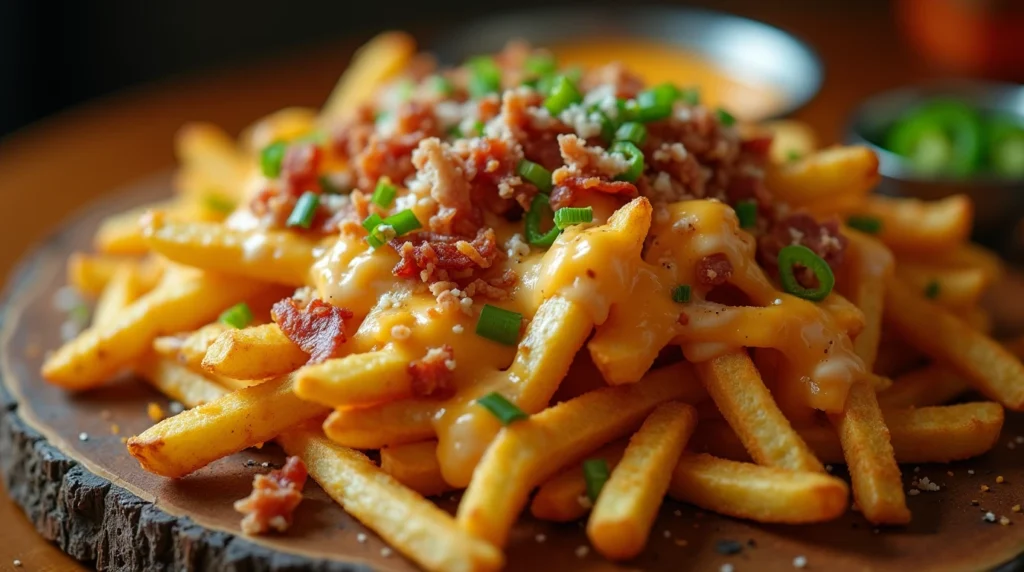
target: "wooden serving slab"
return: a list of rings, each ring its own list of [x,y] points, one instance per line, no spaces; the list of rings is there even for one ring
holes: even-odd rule
[[[58,346],[63,315],[53,306],[54,295],[65,282],[64,264],[71,251],[87,249],[100,216],[166,195],[170,177],[163,175],[141,182],[82,213],[28,255],[8,288],[0,333],[0,468],[10,494],[43,536],[74,557],[103,569],[123,570],[326,571],[382,570],[401,571],[417,568],[343,511],[311,481],[288,534],[257,538],[243,537],[232,502],[248,495],[253,475],[283,462],[281,451],[271,445],[231,456],[176,482],[145,473],[128,454],[121,440],[152,425],[145,408],[152,401],[167,409],[168,401],[144,384],[126,376],[97,391],[74,395],[44,383],[37,372],[46,352]],[[508,570],[589,570],[717,570],[729,562],[737,572],[794,570],[794,558],[804,557],[810,570],[1016,570],[1012,559],[1024,550],[1024,514],[1011,512],[1014,505],[1024,503],[1024,414],[1009,415],[1004,433],[995,449],[984,457],[949,465],[904,466],[905,482],[925,476],[941,485],[941,490],[907,497],[915,519],[907,528],[875,529],[853,511],[833,523],[811,526],[764,526],[710,514],[680,503],[667,502],[653,530],[647,551],[638,559],[623,565],[608,563],[589,550],[582,524],[555,525],[524,517],[514,530],[507,549]],[[1007,302],[999,314],[1002,328],[1024,323],[1018,308],[1024,305],[1024,287],[1016,283],[999,287],[998,299]],[[982,517],[988,511],[1011,520],[1009,527],[985,522]],[[722,541],[734,541],[742,547],[738,554],[723,554]],[[441,499],[443,508],[455,510],[455,497]]]

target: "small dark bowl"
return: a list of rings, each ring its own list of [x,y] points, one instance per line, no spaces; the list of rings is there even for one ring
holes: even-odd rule
[[[577,39],[590,39],[604,37],[637,38],[662,41],[682,47],[701,55],[734,77],[764,84],[776,90],[784,101],[773,117],[784,116],[803,106],[818,93],[823,77],[821,62],[809,46],[787,32],[760,22],[719,12],[688,8],[624,6],[620,8],[604,7],[532,9],[478,19],[446,31],[443,36],[435,39],[428,47],[444,64],[458,64],[470,56],[498,51],[511,39],[523,39],[536,46],[545,46]]]
[[[964,80],[907,87],[881,93],[866,100],[854,113],[847,131],[847,140],[852,143],[863,144],[873,149],[879,157],[879,169],[882,176],[879,192],[888,195],[914,197],[931,200],[962,193],[971,197],[975,205],[975,239],[1006,254],[1019,254],[1021,247],[1019,234],[1016,230],[1024,213],[1024,179],[1008,179],[984,174],[963,178],[954,178],[939,176],[925,176],[914,172],[903,158],[883,148],[880,143],[886,131],[903,112],[935,97],[949,97],[959,99],[975,106],[984,112],[998,112],[1016,115],[1024,120],[1024,86],[1011,84],[970,81]]]

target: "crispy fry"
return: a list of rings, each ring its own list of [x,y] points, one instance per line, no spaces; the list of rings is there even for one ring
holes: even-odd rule
[[[291,141],[297,138],[314,134],[317,120],[317,110],[303,107],[289,107],[271,113],[255,122],[244,130],[240,138],[243,148],[251,154],[256,154],[269,145],[278,141]]]
[[[99,252],[109,255],[142,255],[148,252],[149,248],[143,237],[141,219],[146,213],[155,208],[173,211],[179,205],[174,201],[162,202],[132,209],[106,217],[99,226],[94,237],[94,246]]]
[[[912,262],[958,269],[974,269],[981,270],[986,276],[988,283],[993,283],[1002,278],[1005,273],[1005,264],[996,254],[970,242],[964,242],[947,249],[935,252],[919,253],[900,253],[900,262]]]
[[[437,458],[437,441],[424,441],[415,443],[382,448],[380,452],[381,469],[406,486],[425,496],[435,496],[454,489],[443,478]]]
[[[182,272],[165,278],[162,284],[130,305],[111,323],[88,328],[80,336],[64,345],[44,363],[43,372],[44,378],[69,389],[86,389],[101,384],[120,369],[129,365],[149,349],[154,339],[163,333],[193,329],[209,321],[225,308],[261,290],[264,286],[244,280],[231,279],[197,272]]]
[[[564,469],[541,485],[532,500],[530,510],[533,516],[540,519],[558,522],[567,522],[576,520],[587,514],[591,506],[586,497],[586,483],[582,463],[576,463]],[[613,469],[620,461],[627,445],[627,441],[616,441],[589,455],[589,459],[603,459]]]
[[[956,309],[974,307],[989,284],[986,271],[979,268],[968,268],[962,269],[938,267],[925,265],[904,263],[896,270],[896,275],[914,289],[920,292],[932,292],[935,303],[947,308]]]
[[[911,407],[921,407],[945,404],[970,389],[970,385],[962,377],[941,364],[932,364],[905,374],[895,380],[892,387],[877,394],[880,407],[893,409]]]
[[[333,407],[363,407],[412,397],[414,393],[412,376],[409,370],[410,356],[392,346],[378,351],[350,355],[303,367],[296,372],[296,391],[302,398]]]
[[[602,489],[588,522],[587,535],[596,549],[607,558],[616,560],[634,558],[643,550],[672,475],[672,471],[697,423],[697,414],[693,407],[680,402],[670,402],[657,407],[631,439],[623,457]]]
[[[143,287],[140,283],[136,269],[129,265],[122,265],[115,272],[104,288],[96,304],[93,314],[93,324],[98,327],[108,326],[117,319],[121,312],[139,297],[143,292]]]
[[[796,161],[771,166],[767,169],[765,181],[769,189],[782,200],[794,205],[812,203],[830,197],[845,196],[850,197],[866,195],[879,181],[877,156],[869,149],[861,146],[845,146],[820,150]]]
[[[291,377],[284,377],[234,392],[160,422],[139,435],[128,439],[128,450],[147,471],[171,478],[182,477],[220,458],[272,439],[281,433],[307,420],[326,414],[327,410],[320,405],[304,401],[294,394],[294,384]]]
[[[902,487],[901,476],[889,438],[889,432],[886,426],[872,387],[864,381],[858,381],[852,385],[843,413],[829,416],[837,431],[850,472],[853,486],[854,497],[866,519],[874,524],[907,524],[911,517]]]
[[[862,309],[858,307],[852,302],[838,293],[834,292],[821,302],[822,307],[828,311],[847,335],[852,338],[856,337],[863,331],[866,321],[865,315]]]
[[[193,183],[177,187],[179,192],[201,201],[211,193],[224,200],[237,202],[240,198],[244,178],[250,168],[245,155],[240,152],[235,142],[219,127],[210,123],[194,122],[185,125],[179,129],[175,137],[175,151],[181,166],[179,174],[187,173],[184,179]]]
[[[333,120],[339,119],[352,112],[358,105],[367,101],[380,84],[397,74],[406,66],[415,53],[416,47],[414,39],[406,34],[398,32],[386,32],[378,35],[361,47],[355,54],[346,71],[338,81],[322,110],[322,117]]]
[[[754,459],[761,464],[802,471],[823,472],[824,468],[800,437],[792,428],[763,383],[757,370],[744,350],[716,358],[696,365],[700,379],[728,422],[735,430]]]
[[[153,346],[155,351],[160,355],[166,358],[177,361],[197,372],[202,372],[201,363],[210,345],[225,331],[230,327],[220,321],[207,324],[186,335],[164,336],[155,339]]]
[[[234,230],[215,223],[193,222],[175,222],[168,220],[159,212],[153,212],[148,217],[143,231],[147,245],[155,251],[177,262],[206,270],[291,286],[303,286],[307,280],[309,269],[313,265],[315,243],[296,234],[282,231],[269,231],[254,233]]]
[[[247,328],[226,330],[212,343],[202,361],[202,367],[209,372],[228,378],[250,380],[284,375],[296,370],[309,360],[309,356],[287,337],[276,324],[271,323]]]
[[[602,389],[554,406],[531,417],[502,429],[479,463],[458,510],[458,521],[463,529],[498,546],[504,546],[512,524],[527,501],[529,492],[563,466],[573,462],[602,445],[623,435],[639,425],[644,417],[660,403],[681,398],[696,381],[691,373],[680,379],[665,377],[646,378],[636,383]]]
[[[869,197],[861,213],[881,219],[879,238],[896,252],[939,252],[953,248],[967,240],[970,234],[974,207],[968,197],[961,195],[951,196],[941,200],[926,202],[915,199],[893,198],[876,195]]]
[[[442,572],[481,572],[497,570],[503,566],[503,556],[497,548],[462,531],[447,513],[379,469],[362,453],[336,445],[308,430],[301,429],[285,433],[278,439],[288,454],[302,458],[314,480],[347,512],[355,517],[402,553],[427,570]]]
[[[802,524],[827,521],[838,517],[847,509],[849,492],[845,483],[838,478],[815,472],[794,471],[726,460],[703,454],[685,453],[674,470],[668,492],[673,498],[726,515],[769,523]]]
[[[778,164],[785,164],[814,153],[817,146],[817,138],[810,126],[801,121],[783,119],[764,123],[761,127],[773,135],[772,145],[769,152],[769,156],[772,162]]]
[[[124,265],[132,265],[139,264],[135,258],[100,255],[91,255],[75,252],[68,258],[67,271],[69,283],[82,294],[88,296],[98,296],[113,277],[117,270]]]
[[[901,281],[895,279],[888,281],[886,289],[886,320],[892,325],[913,345],[935,359],[947,363],[983,394],[1014,410],[1024,410],[1024,365],[997,342],[970,328],[960,319],[938,306],[926,300]]]
[[[148,383],[165,395],[189,407],[195,407],[216,400],[228,392],[216,383],[167,358],[149,354],[140,361],[137,371]]]
[[[342,445],[358,449],[374,449],[428,440],[437,437],[433,422],[439,410],[443,409],[443,402],[436,400],[416,399],[363,408],[347,408],[336,411],[329,416],[324,424],[324,431],[330,439]]]
[[[893,274],[894,260],[891,252],[879,241],[865,234],[845,229],[844,234],[848,237],[850,246],[846,255],[848,272],[849,286],[845,291],[852,301],[864,314],[864,327],[859,334],[853,336],[855,352],[864,362],[867,369],[871,371],[875,363],[881,338],[884,295],[884,282]]]

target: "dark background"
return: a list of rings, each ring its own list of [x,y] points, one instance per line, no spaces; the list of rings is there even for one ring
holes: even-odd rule
[[[441,32],[446,24],[458,23],[480,15],[530,7],[555,4],[584,6],[611,3],[540,0],[521,0],[513,4],[483,0],[383,1],[319,0],[193,0],[159,1],[135,0],[66,1],[0,0],[0,136],[73,105],[133,85],[187,74],[220,69],[347,38],[366,38],[387,27],[429,34]],[[760,2],[723,0],[690,2],[649,2],[653,4],[696,5],[757,16],[760,9],[831,12],[877,11],[885,0],[767,0]]]

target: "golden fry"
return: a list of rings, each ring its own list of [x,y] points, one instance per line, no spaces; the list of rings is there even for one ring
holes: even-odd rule
[[[953,248],[967,240],[970,234],[974,207],[968,197],[961,195],[951,196],[941,200],[925,202],[916,199],[894,198],[876,195],[869,197],[861,214],[875,217],[881,220],[880,240],[897,252],[939,252]]]
[[[831,414],[830,418],[837,431],[850,472],[855,499],[866,519],[873,524],[907,524],[911,518],[903,490],[901,476],[889,438],[889,432],[886,426],[872,387],[864,381],[857,381],[850,389],[845,408],[841,414]]]
[[[195,407],[215,400],[228,393],[225,389],[214,382],[197,373],[169,359],[150,354],[140,361],[137,371],[148,383],[165,395],[189,407]]]
[[[226,330],[212,343],[202,361],[202,367],[212,373],[225,377],[234,379],[253,380],[284,375],[294,371],[309,361],[309,356],[287,337],[276,324],[271,323],[247,328]]]
[[[970,386],[963,378],[942,364],[932,364],[904,374],[895,380],[892,387],[878,394],[879,405],[884,408],[893,409],[911,407],[922,407],[936,405],[941,405],[950,401],[969,390]]]
[[[938,267],[915,264],[901,264],[895,274],[917,292],[929,293],[936,304],[952,309],[974,307],[989,284],[988,277],[985,271],[979,268],[967,268],[963,269]]]
[[[541,485],[532,499],[530,510],[533,516],[540,519],[558,522],[567,522],[577,520],[586,514],[590,509],[589,499],[586,498],[586,484],[582,463],[576,463],[564,469]],[[623,441],[615,441],[591,454],[587,458],[604,460],[610,468],[614,468],[623,456],[627,443]]]
[[[587,535],[594,547],[608,559],[623,560],[637,556],[646,545],[649,534],[672,476],[672,471],[697,423],[697,414],[693,407],[679,402],[670,402],[657,407],[632,437],[623,457],[600,492],[587,526]]]
[[[278,141],[292,141],[298,138],[314,135],[317,121],[317,110],[303,107],[288,107],[271,113],[261,118],[244,130],[240,138],[243,148],[252,155],[257,155],[266,147]]]
[[[128,257],[119,257],[103,255],[90,255],[75,252],[68,258],[67,267],[68,282],[78,291],[87,296],[98,296],[120,267],[126,264],[137,264],[136,260]]]
[[[310,430],[298,429],[281,435],[278,441],[288,454],[301,457],[312,477],[343,509],[379,535],[392,546],[426,570],[441,572],[485,572],[501,569],[504,557],[497,548],[464,532],[448,514],[374,465],[364,454],[332,443]]]
[[[216,460],[244,449],[270,440],[285,431],[307,420],[326,414],[327,410],[320,405],[304,401],[294,394],[294,382],[289,376],[227,394],[220,398],[162,421],[127,442],[129,451],[147,471],[167,477],[180,478]]]
[[[435,496],[454,489],[443,478],[437,458],[437,441],[424,441],[415,443],[382,448],[380,452],[381,469],[406,486],[425,496]]]
[[[96,304],[93,314],[93,325],[98,327],[108,326],[116,320],[122,312],[143,293],[143,286],[139,283],[137,269],[129,265],[123,265],[116,270],[110,280],[104,288]]]
[[[905,261],[958,269],[974,269],[981,270],[986,276],[988,283],[995,283],[1005,275],[1005,264],[998,255],[980,246],[969,242],[963,242],[951,248],[936,252],[918,253],[900,253],[901,264]]]
[[[881,339],[885,281],[893,274],[894,260],[891,252],[878,240],[862,233],[845,229],[844,234],[848,237],[850,247],[846,250],[849,286],[846,290],[852,301],[864,314],[864,327],[858,335],[853,336],[855,351],[870,372],[873,368],[876,360]]]
[[[209,346],[225,331],[231,327],[219,321],[207,324],[192,332],[171,336],[163,336],[156,339],[153,345],[154,349],[159,355],[179,362],[197,372],[203,371],[201,365]]]
[[[414,39],[407,34],[399,32],[386,32],[378,35],[360,48],[355,54],[346,71],[338,81],[322,110],[322,117],[334,120],[339,119],[350,113],[360,104],[369,100],[373,93],[381,84],[402,71],[415,54],[416,48]]]
[[[759,126],[772,134],[772,142],[769,155],[772,162],[778,164],[786,164],[812,154],[818,147],[817,138],[812,128],[802,121],[784,119],[767,122]]]
[[[867,194],[879,181],[877,156],[869,149],[861,146],[845,146],[820,150],[795,161],[770,166],[765,173],[765,184],[779,199],[792,205],[801,205],[833,197],[858,197]]]
[[[335,411],[326,420],[323,427],[326,434],[330,439],[344,446],[360,449],[374,449],[429,440],[437,436],[433,423],[434,419],[443,407],[443,401],[420,399],[422,400],[408,400],[363,408],[346,408]]]
[[[382,350],[345,356],[301,368],[296,373],[296,391],[302,398],[333,407],[361,407],[399,400],[413,396],[414,392],[412,376],[409,371],[410,356],[390,346]]]

